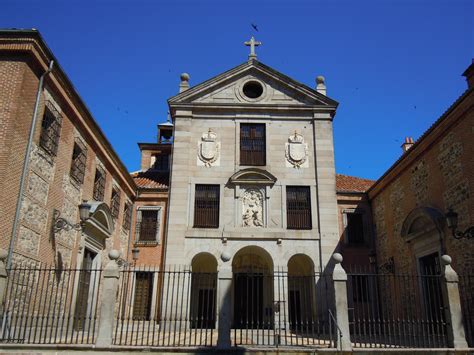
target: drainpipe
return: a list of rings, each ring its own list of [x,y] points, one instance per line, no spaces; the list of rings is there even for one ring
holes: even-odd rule
[[[14,247],[16,238],[23,198],[23,192],[24,194],[26,176],[28,172],[31,149],[33,139],[34,135],[34,131],[37,121],[38,111],[41,95],[43,89],[44,79],[53,69],[54,62],[55,61],[51,60],[47,71],[42,74],[39,80],[35,104],[32,119],[29,135],[21,177],[17,201],[15,214],[10,242],[9,249],[6,266],[7,269],[11,268]]]

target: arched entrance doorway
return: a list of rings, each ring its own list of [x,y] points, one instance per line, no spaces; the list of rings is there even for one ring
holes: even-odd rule
[[[215,328],[216,320],[216,296],[217,274],[217,261],[214,256],[208,253],[200,253],[195,256],[192,261],[191,299],[190,310],[190,320],[191,328],[206,329],[211,329]]]
[[[314,265],[312,261],[307,255],[302,254],[298,254],[291,257],[288,263],[288,309],[289,313],[290,329],[294,331],[307,331],[313,326],[313,322],[315,318],[315,284]]]
[[[233,275],[233,292],[234,314],[233,321],[234,327],[240,329],[244,328],[249,329],[269,329],[273,328],[273,263],[270,255],[264,249],[254,246],[243,247],[234,257],[232,265]]]

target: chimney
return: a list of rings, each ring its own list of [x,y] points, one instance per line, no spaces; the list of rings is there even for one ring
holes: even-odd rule
[[[473,57],[472,62],[468,68],[466,69],[462,75],[466,77],[467,85],[468,83],[468,88],[470,88],[474,87],[474,59]]]
[[[189,81],[190,77],[189,74],[185,73],[182,73],[180,77],[181,81],[179,87],[179,91],[180,93],[186,91],[188,88],[189,90]]]
[[[414,141],[412,137],[406,137],[405,140],[405,142],[401,145],[403,152],[407,152],[414,144]]]
[[[316,81],[316,91],[326,96],[326,89],[325,80],[324,76],[317,76]]]

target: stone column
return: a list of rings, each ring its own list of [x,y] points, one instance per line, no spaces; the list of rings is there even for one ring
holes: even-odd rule
[[[97,338],[96,345],[100,347],[108,347],[112,345],[113,332],[115,319],[114,314],[118,288],[119,284],[119,268],[117,261],[120,255],[119,251],[115,250],[111,250],[109,253],[110,260],[106,266],[103,273],[104,278],[103,283],[102,293],[100,301],[100,313],[98,334]]]
[[[461,304],[458,285],[458,275],[451,266],[452,258],[448,255],[443,255],[441,258],[443,264],[442,285],[443,298],[445,309],[445,314],[447,326],[448,338],[449,347],[460,348],[466,348],[468,347],[465,335],[464,326],[463,327]]]
[[[232,304],[231,302],[232,282],[232,276],[233,276],[231,267],[221,267],[218,273],[218,303],[217,307],[218,313],[218,332],[217,349],[229,349],[231,345]]]
[[[342,255],[338,253],[334,253],[332,257],[335,263],[333,275],[335,306],[335,316],[338,329],[336,327],[337,343],[337,348],[343,351],[352,351],[350,336],[347,295],[347,275],[341,264],[343,259]],[[342,337],[339,336],[339,329]]]
[[[7,278],[8,276],[6,269],[5,262],[9,253],[6,250],[0,249],[0,320],[3,319],[3,314],[4,308],[3,310],[4,305],[6,289],[8,280]]]

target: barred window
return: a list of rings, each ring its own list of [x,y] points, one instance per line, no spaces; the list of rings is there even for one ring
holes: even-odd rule
[[[49,155],[53,156],[57,155],[58,146],[59,142],[61,126],[62,122],[62,118],[60,114],[54,107],[50,102],[46,102],[46,105],[42,122],[41,129],[40,139],[39,144]]]
[[[94,182],[93,199],[96,201],[103,201],[105,192],[105,187],[106,173],[104,169],[97,165]]]
[[[220,185],[209,185],[197,184],[195,187],[194,221],[194,227],[201,228],[219,228],[219,213],[220,191]]]
[[[87,153],[87,149],[83,143],[79,140],[76,140],[74,144],[70,174],[71,178],[74,179],[77,183],[82,184],[84,180],[84,176],[86,167]]]
[[[286,190],[287,198],[287,229],[312,229],[310,187],[304,186],[287,186]]]
[[[130,202],[126,202],[128,203],[125,203],[123,217],[122,225],[123,229],[128,230],[130,229],[131,221],[132,205]]]
[[[246,124],[242,123],[240,126],[240,165],[261,166],[266,164],[266,147],[265,124]]]
[[[111,213],[113,217],[114,218],[118,218],[119,214],[120,206],[120,190],[116,188],[113,188],[112,190],[111,203]]]
[[[136,244],[157,244],[159,241],[160,228],[161,214],[161,207],[142,207],[137,210],[136,240]]]
[[[346,240],[347,244],[356,245],[360,245],[364,244],[364,233],[363,214],[359,213],[347,213],[346,216],[347,221],[346,228],[345,233],[346,231]]]

